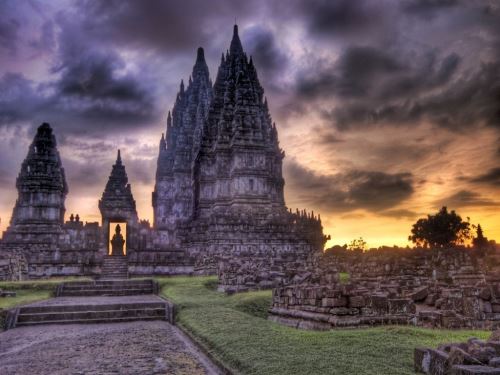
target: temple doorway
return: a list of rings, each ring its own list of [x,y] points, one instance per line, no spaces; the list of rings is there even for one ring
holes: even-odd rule
[[[119,256],[125,256],[127,253],[127,222],[119,221],[110,221],[108,228],[108,255]]]

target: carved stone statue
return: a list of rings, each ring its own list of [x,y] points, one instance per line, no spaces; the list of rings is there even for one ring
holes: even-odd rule
[[[124,247],[125,241],[122,234],[121,233],[121,228],[119,224],[117,224],[115,228],[115,233],[111,241],[112,249],[111,255],[116,256],[124,256]]]

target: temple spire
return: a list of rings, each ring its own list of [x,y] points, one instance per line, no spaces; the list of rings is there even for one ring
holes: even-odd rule
[[[233,54],[243,54],[243,49],[238,33],[238,26],[234,25],[233,31],[233,35],[232,40],[230,46],[230,53]]]
[[[196,64],[200,63],[205,64],[206,62],[205,63],[204,51],[202,47],[199,47],[197,50],[197,55]]]
[[[117,154],[117,158],[116,163],[117,165],[121,165],[122,163],[120,149],[118,149]]]

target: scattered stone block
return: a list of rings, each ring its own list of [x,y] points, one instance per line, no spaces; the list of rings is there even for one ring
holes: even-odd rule
[[[428,349],[426,348],[415,348],[414,353],[414,371],[422,373],[427,374],[429,373],[430,365],[430,354]]]
[[[447,375],[448,367],[449,369],[448,362],[448,358],[449,358],[448,354],[442,351],[431,349],[429,349],[429,354],[430,358],[429,363],[429,374],[434,375]]]
[[[451,375],[500,375],[500,369],[492,367],[487,366],[469,365],[456,365],[451,368]]]

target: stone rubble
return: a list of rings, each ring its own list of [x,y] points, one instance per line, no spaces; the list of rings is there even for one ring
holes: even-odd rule
[[[480,340],[476,338],[472,338],[463,343],[452,343],[440,345],[437,349],[427,348],[416,348],[414,352],[414,368],[417,373],[422,373],[430,375],[440,375],[444,374],[457,375],[500,375],[500,331],[494,331],[490,338],[486,341]]]

